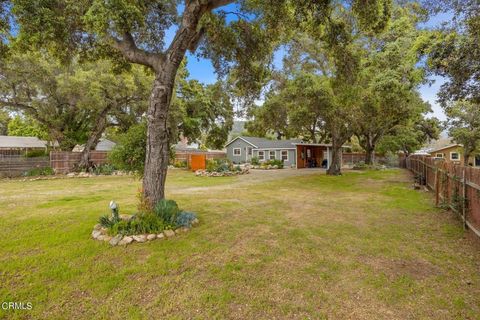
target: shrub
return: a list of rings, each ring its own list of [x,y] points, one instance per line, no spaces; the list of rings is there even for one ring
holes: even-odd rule
[[[206,170],[209,172],[222,172],[231,171],[233,167],[232,162],[228,159],[209,159],[211,160],[207,160]]]
[[[257,158],[259,157],[252,157],[251,160],[251,164],[254,165],[259,165],[260,163],[259,159]]]
[[[112,175],[115,170],[115,168],[112,164],[106,163],[107,164],[98,165],[94,167],[93,172],[94,174],[99,175]]]
[[[32,150],[27,152],[26,153],[22,155],[27,158],[41,157],[45,157],[49,155],[47,151],[43,150]]]
[[[190,212],[183,211],[179,213],[176,219],[176,225],[178,226],[191,228],[192,226],[193,221],[197,218],[195,214]]]
[[[35,168],[31,169],[24,173],[24,176],[43,176],[52,175],[54,174],[54,170],[50,167],[47,167],[43,168]]]
[[[125,133],[118,136],[118,142],[109,155],[109,159],[113,166],[121,170],[128,171],[134,171],[142,175],[143,175],[145,157],[146,153],[146,122],[141,123],[133,126]]]
[[[176,223],[176,218],[180,211],[176,202],[172,200],[161,199],[156,205],[155,204],[154,211],[155,215],[164,222],[164,223],[173,227]]]
[[[367,166],[364,161],[360,161],[355,164],[354,163],[353,169],[358,170],[364,170],[368,168],[368,164]]]
[[[112,209],[112,216],[104,215],[99,218],[99,222],[101,226],[108,229],[108,233],[112,235],[129,235],[153,233],[159,233],[166,229],[173,229],[177,227],[191,227],[193,222],[197,218],[194,213],[183,211],[181,211],[175,201],[164,199],[158,202],[153,211],[142,212],[135,215],[129,220],[121,220],[119,213],[118,208]]]
[[[187,161],[183,160],[175,160],[173,166],[177,168],[187,168]]]
[[[267,165],[276,166],[280,169],[283,169],[284,165],[282,160],[274,159],[272,160],[266,161],[265,164]]]

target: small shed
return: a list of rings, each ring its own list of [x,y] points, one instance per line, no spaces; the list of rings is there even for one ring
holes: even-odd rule
[[[329,168],[331,161],[331,144],[302,143],[295,143],[296,151],[296,168],[311,168],[318,167]]]

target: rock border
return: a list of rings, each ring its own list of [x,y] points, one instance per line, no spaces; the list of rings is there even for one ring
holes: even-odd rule
[[[202,169],[194,171],[196,176],[209,177],[216,177],[233,176],[238,175],[249,174],[249,168],[244,168],[239,171],[235,171],[215,172],[209,172],[206,170],[202,170]]]
[[[167,229],[162,232],[158,234],[144,234],[124,236],[119,234],[115,236],[111,236],[107,234],[107,229],[103,227],[99,224],[96,224],[90,236],[95,240],[107,242],[112,246],[126,246],[135,242],[140,243],[150,242],[156,240],[162,240],[172,238],[180,234],[189,232],[191,228],[185,227],[181,227],[174,230]],[[197,218],[192,221],[192,227],[199,224],[199,220]]]

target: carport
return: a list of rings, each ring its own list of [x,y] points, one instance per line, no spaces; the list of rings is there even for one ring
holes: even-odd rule
[[[331,145],[324,144],[304,143],[295,144],[296,148],[296,169],[307,168],[322,168],[328,169],[330,165],[331,159]]]

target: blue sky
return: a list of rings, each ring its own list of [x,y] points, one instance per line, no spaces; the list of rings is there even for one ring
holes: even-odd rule
[[[191,79],[195,79],[207,84],[215,82],[217,78],[214,72],[214,69],[210,61],[206,59],[198,58],[190,53],[187,55],[188,59],[188,63],[187,68],[189,71]],[[420,92],[423,99],[431,104],[433,111],[430,115],[438,118],[441,120],[445,120],[446,118],[440,106],[436,102],[436,96],[440,86],[446,81],[442,78],[437,76],[431,76],[429,80],[433,80],[433,84],[425,84],[420,87]],[[430,28],[434,28],[438,26],[442,23],[451,19],[451,14],[447,13],[443,13],[431,17],[429,21],[423,27]],[[276,68],[281,68],[282,62],[283,52],[281,50],[275,54],[274,63]]]

